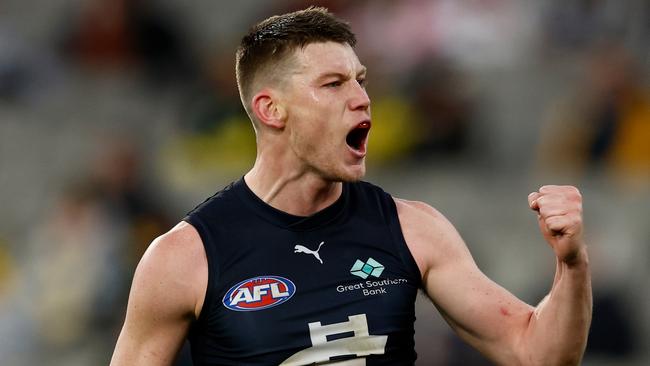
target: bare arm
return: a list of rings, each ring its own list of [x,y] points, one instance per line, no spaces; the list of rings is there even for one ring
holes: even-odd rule
[[[553,287],[548,297],[536,308],[526,304],[488,278],[479,270],[460,236],[451,224],[438,212],[426,204],[401,200],[396,200],[400,220],[406,241],[422,273],[425,290],[443,316],[460,337],[496,363],[504,365],[570,365],[579,364],[586,342],[586,338],[591,316],[591,292],[586,254],[581,235],[581,213],[574,209],[579,199],[571,204],[558,199],[562,204],[554,208],[555,214],[571,212],[571,221],[579,227],[579,235],[572,238],[573,243],[564,248],[572,248],[563,253],[550,243],[558,257],[558,265]],[[540,217],[540,227],[546,227],[546,217],[544,212]],[[538,210],[537,206],[531,204],[531,208]]]
[[[556,364],[579,364],[585,349],[592,312],[592,298],[591,279],[586,246],[583,239],[582,198],[577,188],[565,186],[544,186],[537,192],[531,193],[528,198],[531,209],[537,211],[539,227],[545,239],[554,251],[556,256],[556,271],[553,286],[548,296],[538,305],[526,331],[524,346],[531,351],[539,344],[546,344],[546,352],[558,357],[551,360]],[[530,351],[528,355],[530,361],[536,363],[550,356]]]
[[[198,234],[192,226],[186,223],[181,223],[169,232],[156,239],[146,251],[135,272],[127,309],[126,319],[115,348],[111,362],[111,366],[134,365],[171,365],[182,345],[192,320],[196,319],[200,312],[207,283],[207,260]]]

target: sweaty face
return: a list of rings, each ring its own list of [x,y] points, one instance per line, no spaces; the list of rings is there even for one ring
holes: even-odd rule
[[[326,180],[341,181],[355,181],[361,179],[365,173],[365,160],[370,123],[370,101],[365,90],[365,67],[361,65],[354,51],[349,45],[331,42],[310,44],[296,51],[296,71],[290,77],[289,87],[286,91],[287,119],[286,127],[289,134],[289,144],[299,162]]]

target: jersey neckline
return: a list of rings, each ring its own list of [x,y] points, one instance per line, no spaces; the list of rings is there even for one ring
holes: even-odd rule
[[[276,225],[294,231],[307,231],[319,228],[328,224],[341,216],[348,202],[349,190],[349,183],[345,182],[342,183],[342,193],[336,201],[327,207],[309,216],[299,216],[291,214],[275,208],[265,202],[254,193],[248,186],[243,177],[233,183],[233,189],[242,201],[259,216]]]

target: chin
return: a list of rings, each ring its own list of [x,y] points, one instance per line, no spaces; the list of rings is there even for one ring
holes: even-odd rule
[[[347,182],[351,183],[360,181],[365,175],[365,166],[360,166],[352,170],[340,175],[339,180],[343,182]]]
[[[357,182],[361,180],[365,176],[366,170],[365,163],[360,163],[362,164],[351,165],[340,167],[329,166],[329,167],[316,170],[323,179],[327,181],[334,182]]]

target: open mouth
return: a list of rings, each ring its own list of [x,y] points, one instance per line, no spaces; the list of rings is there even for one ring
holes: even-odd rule
[[[346,142],[348,146],[357,151],[365,151],[365,145],[369,131],[371,126],[370,121],[362,122],[356,127],[349,132],[346,138]]]

